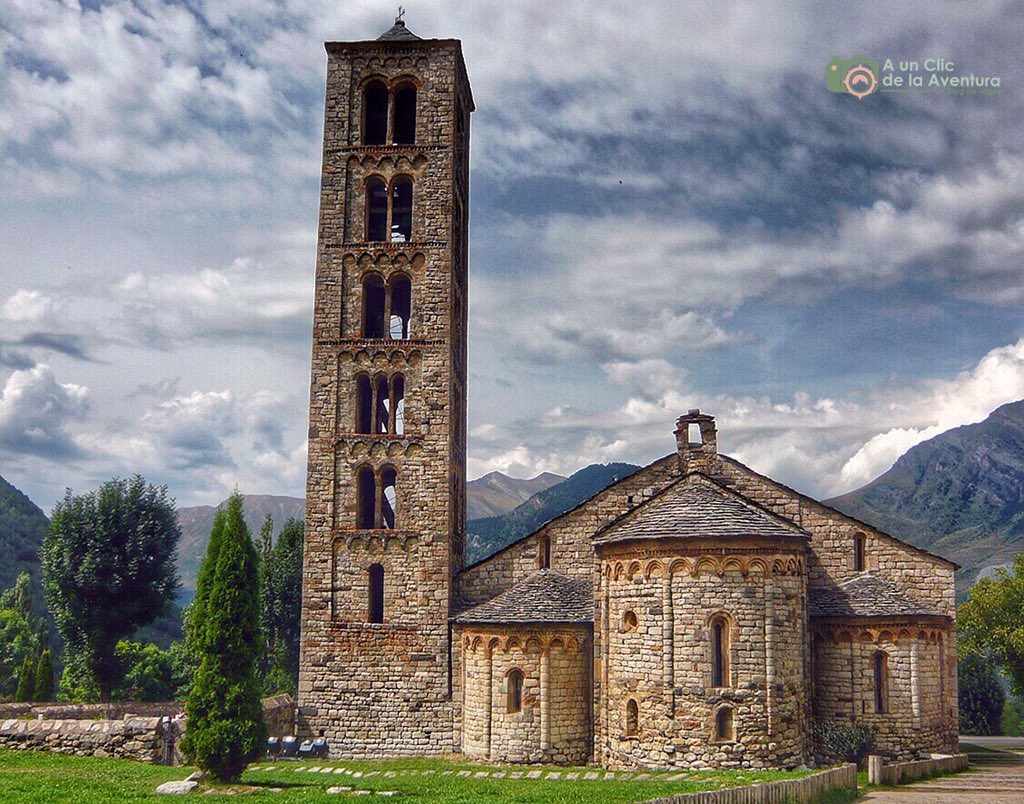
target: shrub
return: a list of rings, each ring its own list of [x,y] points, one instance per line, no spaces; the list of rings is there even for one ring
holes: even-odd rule
[[[200,769],[225,782],[237,780],[247,764],[262,754],[265,738],[257,666],[263,650],[260,628],[260,609],[257,558],[243,515],[241,495],[235,493],[229,502],[213,573],[201,620],[192,624],[201,661],[186,706],[188,725],[182,749]]]
[[[819,743],[830,756],[835,759],[859,764],[866,758],[873,748],[875,736],[875,728],[860,723],[848,724],[835,721],[826,721],[818,725],[818,735]]]
[[[33,700],[37,702],[51,702],[54,694],[54,671],[50,649],[42,651],[35,669]]]
[[[20,670],[15,698],[16,702],[31,702],[33,698],[35,674],[35,663],[30,655],[26,655],[24,659]]]

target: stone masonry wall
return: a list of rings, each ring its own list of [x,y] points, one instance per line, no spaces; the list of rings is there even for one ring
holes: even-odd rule
[[[911,620],[873,621],[864,620],[861,624],[850,623],[840,624],[816,623],[814,630],[814,663],[815,711],[817,720],[867,724],[877,731],[874,750],[904,760],[919,758],[922,753],[954,753],[958,746],[956,701],[955,652],[948,649],[951,635],[945,625]],[[886,654],[888,683],[884,690],[884,713],[876,712],[874,676],[874,657],[879,650]]]
[[[507,762],[551,762],[561,764],[586,764],[591,754],[590,674],[592,658],[589,626],[465,626],[459,629],[463,663],[458,697],[463,715],[461,734],[463,753],[471,757]],[[514,668],[524,673],[521,712],[508,712],[508,676]]]
[[[0,727],[0,746],[22,750],[46,750],[73,755],[104,757],[111,756],[158,764],[165,761],[168,748],[166,738],[170,736],[173,748],[180,736],[174,723],[165,723],[162,717],[127,717],[120,720],[5,720]]]
[[[803,551],[800,545],[785,553],[768,544],[729,549],[720,544],[666,543],[626,544],[602,548],[602,582],[599,619],[595,626],[606,642],[598,667],[599,682],[607,692],[598,707],[597,761],[610,767],[668,767],[759,768],[800,766],[807,756],[806,724],[808,709],[804,647],[808,639]],[[715,615],[724,615],[730,623],[727,684],[713,688],[710,625]],[[716,715],[721,707],[733,708],[734,736],[716,735]],[[630,699],[638,704],[638,731],[632,735],[627,732],[626,711]],[[625,615],[636,618],[636,626]]]

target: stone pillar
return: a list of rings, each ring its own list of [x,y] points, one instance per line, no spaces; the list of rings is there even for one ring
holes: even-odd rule
[[[773,587],[771,576],[765,575],[763,590],[765,602],[765,670],[767,734],[771,735],[774,731],[773,704],[776,679],[775,658],[774,650],[775,636]]]
[[[545,752],[550,749],[550,730],[549,726],[550,706],[550,684],[549,680],[550,664],[550,648],[542,650],[540,661],[540,714],[541,750]]]
[[[604,585],[602,600],[602,617],[601,650],[602,654],[601,683],[602,712],[600,730],[602,737],[599,749],[596,753],[598,761],[604,760],[610,722],[609,718],[610,710],[609,672],[610,656],[610,590],[612,579],[610,575],[605,575],[603,579]]]
[[[486,692],[485,715],[485,746],[487,759],[491,759],[491,747],[493,704],[493,654],[491,646],[485,647],[485,661],[486,681],[485,688]]]
[[[663,622],[662,626],[663,640],[662,652],[663,676],[665,686],[667,711],[670,719],[675,719],[674,684],[674,616],[672,592],[672,576],[668,570],[662,581],[662,602]]]
[[[870,755],[868,758],[868,783],[871,785],[883,785],[883,774],[884,760],[882,756],[876,755]]]
[[[917,639],[913,638],[910,649],[910,675],[911,697],[911,705],[914,728],[921,728],[921,713],[920,690],[919,667],[919,645]]]

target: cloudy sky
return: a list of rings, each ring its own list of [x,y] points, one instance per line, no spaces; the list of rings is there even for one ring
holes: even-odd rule
[[[910,445],[1024,396],[1024,70],[1020,63],[1024,8],[1021,3],[817,3],[406,2],[408,27],[423,37],[461,37],[478,108],[473,118],[469,477],[498,468],[518,477],[616,460],[645,463],[672,450],[673,418],[692,406],[717,414],[724,451],[808,493],[825,496],[855,488],[882,472]],[[395,5],[367,0],[114,0],[2,0],[0,27],[0,473],[48,509],[67,485],[81,492],[112,476],[137,472],[169,486],[181,505],[218,502],[235,486],[248,493],[302,494],[325,54],[322,41],[373,38],[392,24]],[[956,75],[1000,76],[996,95],[876,94],[860,100],[826,91],[826,62],[863,53],[875,59],[950,59]]]

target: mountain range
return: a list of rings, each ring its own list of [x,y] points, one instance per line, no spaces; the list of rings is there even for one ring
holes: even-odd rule
[[[964,569],[957,574],[957,587],[961,596],[978,577],[1011,562],[1015,553],[1024,551],[1024,400],[997,407],[984,421],[951,429],[908,450],[888,471],[862,488],[827,501],[829,505],[885,531],[959,563]]]

